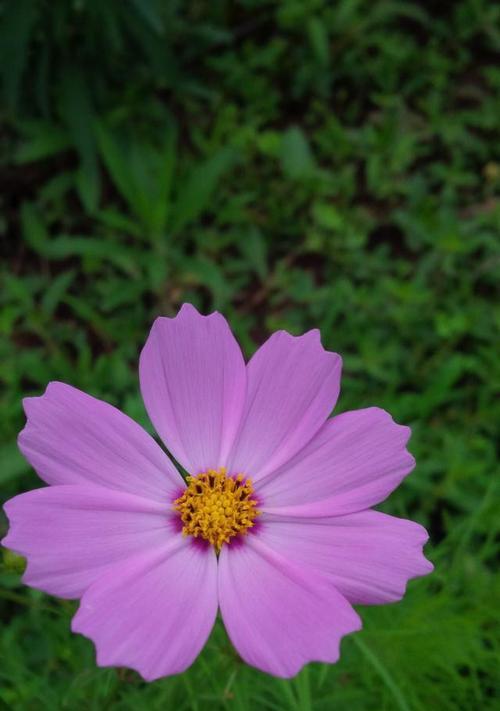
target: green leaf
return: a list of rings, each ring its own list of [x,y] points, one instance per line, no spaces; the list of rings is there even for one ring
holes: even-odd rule
[[[17,478],[29,470],[29,466],[19,451],[16,442],[10,442],[0,446],[0,460],[1,464],[0,469],[0,483],[4,484],[9,481]]]
[[[338,230],[344,228],[344,220],[342,216],[334,205],[321,202],[317,202],[313,204],[312,212],[315,222],[322,227],[331,230]]]
[[[81,199],[86,209],[90,212],[95,212],[100,196],[100,177],[97,158],[97,149],[93,127],[95,119],[92,103],[82,71],[77,67],[68,66],[63,72],[59,94],[60,112],[76,149],[80,157],[80,163],[75,176],[77,188]]]
[[[114,132],[101,121],[96,128],[101,155],[115,185],[131,211],[141,222],[150,237],[155,238],[161,237],[166,227],[170,206],[170,197],[176,160],[176,150],[177,132],[175,124],[170,120],[165,120],[158,142],[146,142],[131,134],[120,133],[118,129]]]
[[[0,26],[0,70],[3,80],[5,96],[9,108],[15,110],[18,102],[22,77],[27,63],[29,42],[33,26],[36,19],[37,4],[31,0],[15,0],[7,3],[3,10],[2,22]]]
[[[64,296],[64,295],[75,278],[75,270],[62,271],[55,279],[53,279],[43,294],[41,301],[41,308],[48,316],[52,315]]]
[[[173,215],[171,225],[171,231],[175,233],[180,231],[190,223],[196,219],[208,208],[213,194],[221,178],[233,166],[236,159],[236,153],[231,147],[225,147],[216,152],[211,158],[193,168],[179,187],[173,209]]]
[[[136,196],[133,183],[131,180],[125,156],[125,151],[119,144],[111,130],[103,122],[97,122],[95,128],[100,151],[106,167],[116,187],[124,199],[135,211],[136,201]]]
[[[66,130],[49,123],[42,121],[36,121],[32,122],[27,122],[19,126],[20,131],[24,134],[24,140],[15,152],[15,162],[21,164],[36,161],[51,157],[71,147],[71,139]]]
[[[313,17],[308,21],[307,29],[311,46],[318,61],[322,66],[327,66],[329,62],[329,45],[328,34],[323,23],[318,18]]]
[[[267,247],[265,237],[259,229],[252,225],[241,236],[238,241],[238,246],[248,265],[252,267],[263,282],[268,273],[268,262]]]
[[[43,252],[48,257],[55,260],[62,260],[72,256],[79,256],[93,261],[106,260],[115,264],[130,274],[137,274],[137,255],[134,249],[127,249],[121,244],[110,239],[105,240],[88,236],[62,235],[50,239],[44,246]]]
[[[21,222],[23,235],[27,243],[33,248],[35,252],[42,254],[46,254],[46,246],[49,238],[46,227],[41,219],[37,210],[33,204],[29,203],[24,203],[21,209]]]
[[[158,9],[158,3],[153,0],[130,0],[131,5],[135,8],[138,14],[149,26],[156,34],[161,35],[164,33],[164,26],[163,19]]]
[[[281,160],[283,172],[289,177],[295,179],[305,177],[311,174],[315,167],[314,159],[308,142],[304,134],[300,128],[295,126],[288,129],[283,135],[281,143]]]

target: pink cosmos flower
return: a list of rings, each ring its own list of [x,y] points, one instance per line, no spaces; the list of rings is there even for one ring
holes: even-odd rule
[[[71,628],[95,641],[98,665],[132,666],[147,680],[184,671],[202,650],[219,610],[234,647],[246,662],[271,674],[290,678],[308,661],[336,662],[341,636],[360,629],[361,621],[351,604],[378,604],[400,600],[409,578],[428,574],[433,568],[421,552],[428,535],[421,525],[371,510],[393,490],[415,465],[405,446],[411,430],[395,423],[387,412],[375,407],[345,413],[328,419],[339,393],[341,357],[322,348],[317,329],[297,338],[281,330],[270,337],[246,365],[225,319],[217,313],[204,317],[186,303],[175,318],[157,318],[140,358],[141,390],[148,413],[166,447],[190,475],[186,483],[169,458],[151,436],[119,410],[59,381],[50,383],[43,396],[24,399],[27,423],[18,440],[21,451],[48,486],[14,497],[5,506],[12,527],[2,543],[29,559],[23,582],[62,598],[82,598]]]

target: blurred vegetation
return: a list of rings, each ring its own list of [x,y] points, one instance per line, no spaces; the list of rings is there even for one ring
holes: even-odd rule
[[[4,386],[0,402],[2,426],[0,482],[3,498],[40,484],[16,450],[15,438],[23,423],[21,397],[42,392],[50,379],[61,379],[118,405],[149,428],[138,392],[137,359],[154,316],[174,313],[183,301],[226,313],[247,355],[275,328],[298,333],[319,326],[325,346],[344,355],[342,410],[378,404],[414,429],[411,445],[419,466],[382,509],[421,521],[432,532],[428,552],[437,569],[431,577],[411,583],[403,603],[363,609],[364,631],[344,640],[338,665],[311,664],[293,681],[279,681],[246,667],[237,658],[219,624],[200,658],[186,674],[147,685],[132,671],[96,669],[92,644],[68,631],[75,603],[59,601],[20,585],[21,560],[5,551],[1,571],[0,704],[9,709],[235,709],[454,711],[498,709],[500,579],[496,571],[499,525],[498,469],[494,441],[499,418],[499,344],[500,34],[500,6],[487,0],[408,2],[353,0],[216,0],[212,2],[152,0],[6,0],[0,3],[1,154],[0,181],[2,266],[0,371]]]

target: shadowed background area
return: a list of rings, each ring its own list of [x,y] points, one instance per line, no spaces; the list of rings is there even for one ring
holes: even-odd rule
[[[432,576],[410,583],[405,601],[384,607],[360,608],[365,630],[344,640],[338,665],[312,664],[291,681],[276,680],[243,665],[232,649],[219,623],[198,662],[185,674],[146,685],[133,671],[96,669],[92,644],[68,630],[76,605],[21,586],[22,559],[4,550],[0,575],[0,702],[10,709],[187,709],[381,711],[498,709],[500,579],[495,572],[499,530],[498,469],[493,439],[499,416],[498,326],[500,143],[500,7],[486,0],[428,3],[356,0],[248,0],[230,1],[91,0],[20,0],[0,3],[1,150],[1,407],[0,483],[3,499],[41,484],[17,451],[15,439],[24,422],[21,397],[41,393],[50,380],[63,380],[121,407],[150,430],[138,392],[137,359],[155,315],[173,315],[185,300],[207,312],[217,308],[227,316],[247,356],[276,328],[297,334],[319,326],[324,345],[344,356],[344,376],[339,411],[379,404],[414,430],[410,445],[418,467],[380,509],[395,515],[412,517],[431,530],[427,552],[437,568]]]

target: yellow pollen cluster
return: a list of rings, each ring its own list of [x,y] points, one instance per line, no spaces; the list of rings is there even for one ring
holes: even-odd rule
[[[253,497],[252,481],[239,474],[235,477],[227,476],[225,467],[215,470],[210,469],[195,476],[187,476],[188,485],[182,496],[174,501],[173,507],[180,515],[183,525],[182,534],[202,538],[210,542],[218,553],[223,545],[239,534],[245,534],[254,524],[254,520],[261,513],[256,508],[257,502]]]

